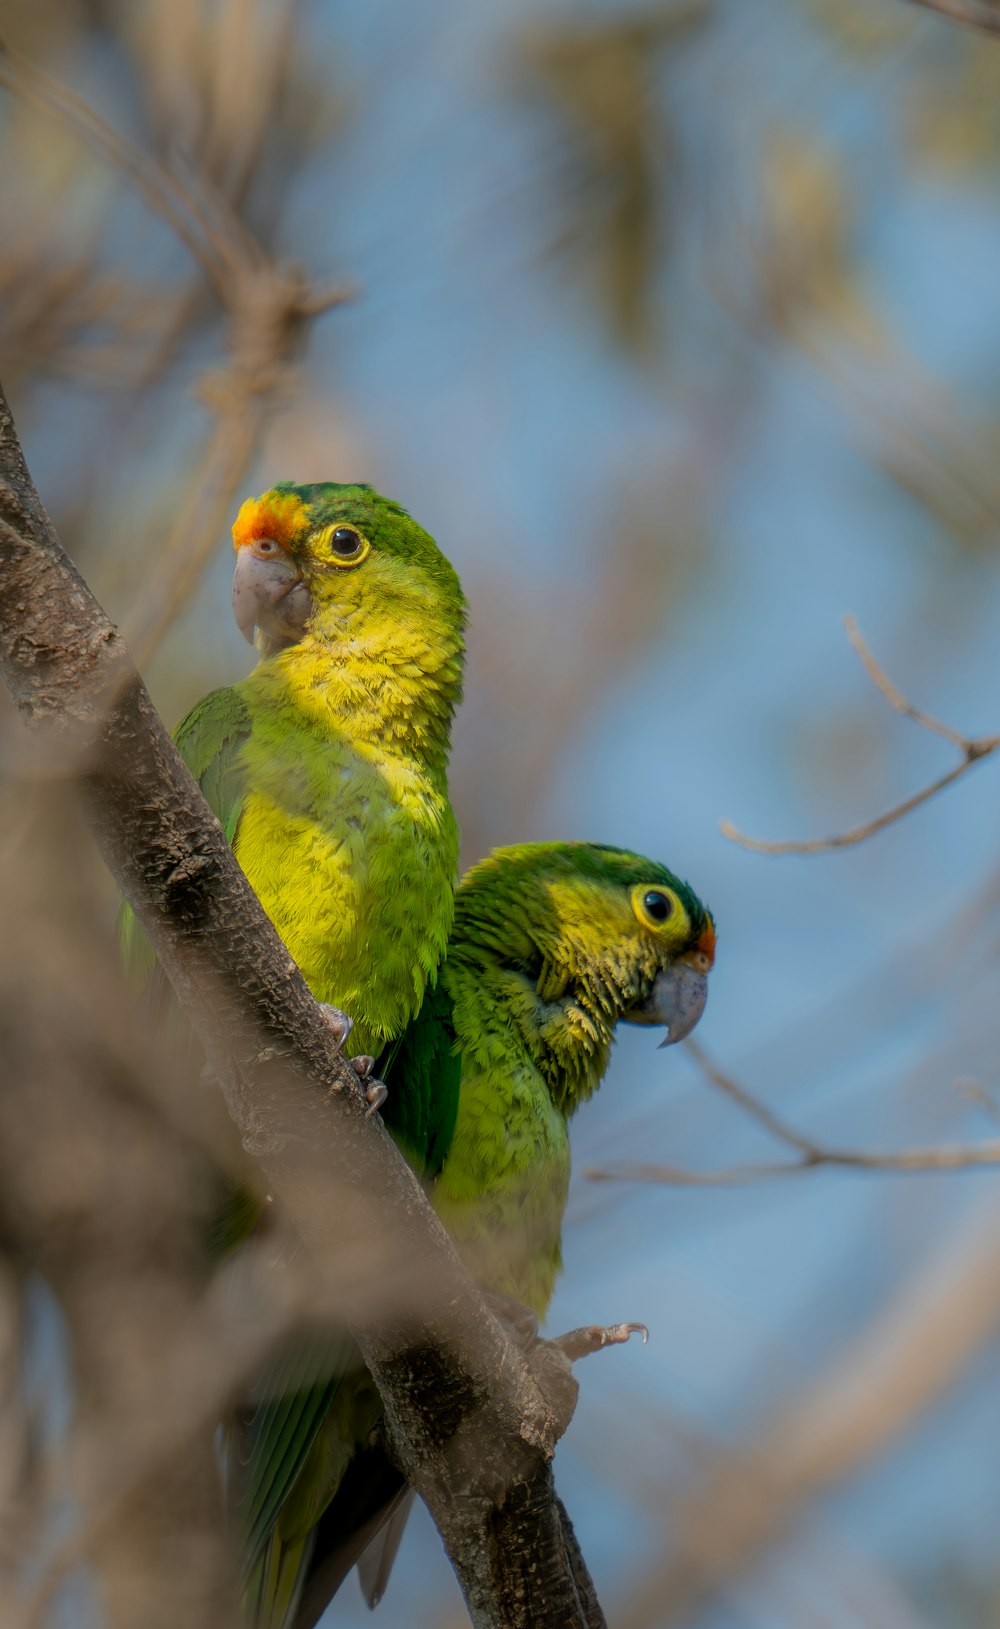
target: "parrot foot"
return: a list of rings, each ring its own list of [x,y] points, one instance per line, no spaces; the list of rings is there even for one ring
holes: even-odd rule
[[[549,1343],[558,1348],[572,1362],[609,1346],[626,1343],[632,1334],[641,1333],[643,1345],[648,1342],[648,1328],[642,1323],[630,1322],[609,1326],[591,1325],[583,1326],[553,1340]]]
[[[345,1013],[331,1004],[322,1003],[318,1004],[324,1020],[331,1031],[340,1051],[346,1043],[354,1027],[354,1021]]]
[[[365,1099],[369,1106],[365,1117],[370,1117],[383,1105],[388,1096],[388,1091],[384,1083],[376,1078],[373,1073],[375,1062],[374,1058],[368,1055],[358,1055],[347,1060],[364,1089]]]
[[[538,1320],[535,1314],[527,1307],[513,1298],[498,1294],[485,1294],[484,1299],[486,1304],[498,1318],[509,1326],[517,1339],[524,1347],[529,1348],[537,1343],[539,1338]]]

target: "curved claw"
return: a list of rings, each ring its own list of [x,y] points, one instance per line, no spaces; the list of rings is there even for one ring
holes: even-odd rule
[[[641,1335],[643,1345],[648,1344],[649,1338],[648,1326],[643,1323],[635,1322],[629,1322],[611,1326],[606,1332],[610,1338],[607,1344],[622,1344],[627,1342],[631,1335],[637,1333]]]
[[[375,1059],[369,1055],[361,1054],[347,1060],[364,1088],[365,1099],[369,1106],[366,1113],[366,1118],[370,1118],[388,1099],[388,1090],[383,1082],[374,1077]]]
[[[570,1360],[574,1361],[610,1346],[627,1343],[633,1333],[641,1333],[643,1345],[647,1344],[649,1336],[648,1327],[641,1323],[629,1322],[609,1326],[591,1325],[583,1326],[557,1338],[551,1343],[560,1349]]]
[[[350,1016],[331,1004],[318,1002],[322,1016],[332,1033],[337,1044],[338,1051],[342,1050],[348,1039],[354,1027],[354,1021]]]
[[[384,1083],[378,1080],[373,1080],[366,1088],[364,1095],[368,1104],[365,1117],[370,1118],[379,1110],[388,1098],[388,1090]]]

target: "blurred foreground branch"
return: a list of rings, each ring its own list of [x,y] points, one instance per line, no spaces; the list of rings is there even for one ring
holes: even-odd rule
[[[759,839],[744,834],[729,820],[720,821],[720,829],[727,838],[750,851],[774,855],[819,853],[852,846],[881,831],[930,799],[964,775],[973,765],[990,756],[1000,747],[1000,735],[982,738],[968,737],[929,715],[907,700],[879,664],[867,646],[853,616],[844,618],[848,637],[873,681],[893,708],[931,732],[951,741],[961,754],[959,763],[920,791],[871,820],[837,835],[819,839],[776,842]]]
[[[741,1450],[712,1457],[694,1494],[671,1504],[662,1515],[670,1537],[663,1560],[641,1580],[615,1619],[620,1629],[637,1629],[684,1620],[801,1520],[808,1504],[882,1453],[945,1394],[1000,1324],[1000,1211],[995,1201],[978,1208],[966,1224],[918,1265],[910,1279],[822,1374],[787,1405],[777,1408]]]
[[[235,494],[252,461],[262,430],[276,398],[289,390],[294,378],[294,362],[312,320],[351,297],[350,286],[315,284],[300,266],[273,258],[206,173],[183,180],[116,130],[92,107],[18,53],[0,44],[0,82],[30,106],[53,116],[124,176],[150,209],[165,222],[198,266],[223,313],[225,361],[199,381],[197,395],[215,421],[197,468],[180,483],[168,533],[158,549],[155,566],[129,627],[129,641],[137,665],[144,666],[173,622],[192,598]],[[193,297],[190,290],[181,296],[176,315],[179,322]]]
[[[726,1095],[777,1140],[795,1152],[795,1159],[779,1162],[764,1162],[700,1172],[660,1164],[626,1163],[613,1167],[592,1169],[584,1173],[593,1181],[621,1180],[679,1186],[730,1186],[769,1178],[796,1175],[823,1166],[910,1173],[967,1169],[1000,1165],[1000,1138],[969,1144],[920,1146],[891,1151],[865,1151],[825,1146],[790,1125],[741,1084],[718,1068],[699,1044],[689,1039],[686,1044],[706,1080]]]
[[[64,554],[27,473],[10,410],[0,393],[0,671],[51,772],[76,778],[99,847],[146,931],[203,1045],[242,1138],[330,1286],[330,1312],[349,1321],[382,1395],[389,1438],[401,1468],[432,1510],[475,1624],[488,1629],[581,1625],[593,1629],[603,1621],[577,1548],[563,1525],[552,1482],[550,1460],[576,1400],[568,1364],[543,1343],[530,1364],[485,1307],[413,1176],[379,1123],[366,1121],[363,1101],[300,974],[275,934],[197,787],[175,752],[119,637]]]
[[[1000,38],[1000,11],[987,0],[911,0],[912,3],[934,12],[960,25]]]

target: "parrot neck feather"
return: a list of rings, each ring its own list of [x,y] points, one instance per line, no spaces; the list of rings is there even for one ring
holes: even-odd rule
[[[302,640],[271,658],[256,671],[266,683],[265,670],[303,713],[337,732],[347,732],[355,745],[365,741],[384,747],[391,756],[411,755],[430,768],[443,771],[448,757],[452,716],[461,695],[463,639],[453,614],[428,600],[420,607],[420,615],[402,619],[383,606],[357,605],[344,616],[342,607],[319,605]]]
[[[542,1077],[556,1110],[567,1119],[597,1088],[607,1068],[617,1020],[623,1005],[607,981],[593,976],[562,982],[558,994],[550,995],[544,984],[547,970],[542,968],[538,981],[530,971],[503,965],[488,957],[477,956],[473,948],[464,943],[457,957],[453,951],[446,965],[447,982],[456,1004],[456,1023],[480,1033],[501,1037],[509,1047],[512,1039]]]
[[[425,603],[419,627],[362,609],[331,624],[321,610],[300,642],[264,660],[237,688],[253,726],[240,760],[246,789],[234,842],[235,855],[315,997],[347,1010],[356,1023],[351,1045],[376,1056],[419,1010],[426,986],[444,954],[452,916],[459,833],[448,801],[447,766],[451,716],[461,685],[461,624]]]
[[[474,1276],[496,1294],[507,1296],[544,1317],[561,1267],[560,1234],[571,1169],[567,1118],[597,1087],[606,1067],[614,1027],[604,1004],[584,988],[565,989],[555,1001],[541,998],[530,971],[504,965],[487,945],[470,945],[462,932],[454,937],[442,976],[451,999],[455,1033],[461,1050],[463,1069],[455,1136],[431,1198]]]

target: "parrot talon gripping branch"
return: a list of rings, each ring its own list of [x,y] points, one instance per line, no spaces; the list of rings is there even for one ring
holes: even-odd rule
[[[351,1066],[364,1088],[364,1097],[368,1106],[367,1117],[373,1115],[387,1100],[388,1090],[384,1083],[375,1076],[375,1059],[370,1055],[358,1055],[349,1060]]]
[[[319,1007],[324,1020],[330,1029],[339,1049],[343,1049],[349,1039],[354,1027],[354,1021],[350,1016],[328,1002],[320,1002]]]
[[[628,1322],[609,1326],[585,1325],[553,1339],[551,1344],[558,1348],[572,1363],[610,1346],[625,1344],[633,1334],[640,1334],[643,1346],[648,1343],[649,1331],[645,1324],[637,1322]]]

